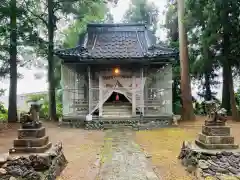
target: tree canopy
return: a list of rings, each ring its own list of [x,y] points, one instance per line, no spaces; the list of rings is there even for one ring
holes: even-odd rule
[[[128,9],[123,18],[123,22],[128,23],[144,23],[149,26],[150,29],[155,33],[158,27],[158,19],[159,11],[155,4],[150,2],[147,0],[131,0],[130,3],[130,5]]]

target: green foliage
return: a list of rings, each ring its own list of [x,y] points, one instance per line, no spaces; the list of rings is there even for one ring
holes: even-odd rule
[[[64,47],[67,48],[71,48],[76,46],[78,42],[79,38],[79,35],[85,33],[86,31],[86,27],[89,22],[100,22],[104,20],[104,10],[106,10],[106,9],[103,4],[99,4],[98,6],[99,10],[98,13],[92,14],[86,14],[82,19],[78,19],[72,22],[74,23],[70,25],[69,28],[66,29],[64,33],[65,34]],[[97,8],[96,6],[95,8]]]
[[[189,46],[188,45],[191,76],[192,80],[200,82],[198,95],[206,100],[215,99],[216,93],[211,90],[219,84],[217,71],[218,72],[220,68],[227,69],[227,73],[223,74],[223,79],[225,79],[224,87],[227,88],[223,93],[223,98],[229,105],[230,101],[228,93],[231,92],[229,83],[230,79],[231,67],[236,67],[233,69],[239,69],[239,61],[238,60],[240,53],[239,49],[240,45],[239,36],[240,28],[240,23],[235,19],[238,19],[240,15],[240,0],[234,0],[228,1],[220,0],[216,1],[212,0],[185,0],[185,7],[186,11],[184,21],[187,30]],[[170,46],[174,47],[178,47],[178,25],[177,2],[168,0],[166,16],[166,22],[165,26],[168,31],[168,41]],[[180,97],[179,81],[180,79],[180,64],[175,63],[173,70],[173,75],[174,81],[173,86],[173,103],[179,105]],[[226,109],[226,104],[222,106]],[[234,71],[237,75],[239,72]]]
[[[222,107],[226,109],[229,115],[231,114],[231,108],[234,108],[234,102],[230,105],[230,96],[233,90],[231,83],[232,81],[232,67],[239,67],[239,63],[238,59],[240,54],[239,48],[240,44],[239,37],[240,28],[239,30],[240,22],[235,20],[238,19],[240,15],[240,0],[234,0],[228,1],[220,0],[216,1],[208,0],[199,1],[191,0],[187,0],[186,3],[187,12],[186,17],[189,28],[189,41],[192,47],[193,57],[195,54],[195,63],[193,66],[194,72],[193,76],[200,80],[204,79],[202,83],[204,91],[199,93],[204,96],[205,99],[209,99],[214,98],[214,93],[211,92],[211,86],[217,85],[216,79],[217,75],[216,72],[221,66],[223,69],[223,84],[222,103]]]
[[[0,122],[4,122],[7,121],[8,115],[8,111],[7,110],[1,102],[0,103]],[[5,91],[4,89],[0,89],[0,97],[4,95]]]
[[[49,117],[48,118],[49,110],[49,104],[48,100],[45,100],[42,105],[41,108],[39,115],[40,113],[40,118],[48,119]],[[60,117],[62,117],[62,104],[61,102],[57,100],[56,103],[56,109],[58,119]]]
[[[146,0],[131,0],[131,4],[130,4],[129,8],[124,16],[123,20],[124,22],[133,23],[146,23],[152,30],[155,33],[157,29],[158,18],[159,12],[157,6],[153,3],[151,3]]]
[[[40,101],[41,101],[42,104],[41,107],[39,114],[40,118],[47,119],[49,119],[49,102],[48,95],[46,94],[36,94],[34,95],[30,95],[28,98],[27,102]],[[56,100],[56,105],[57,117],[61,117],[62,115],[62,108],[61,93],[57,93]]]
[[[235,96],[237,107],[237,108],[240,112],[240,90],[239,88],[235,94]]]
[[[17,17],[17,39],[18,53],[21,54],[25,54],[30,45],[32,47],[36,47],[36,46],[41,39],[39,36],[39,32],[37,28],[35,27],[39,27],[38,25],[39,21],[36,17],[31,15],[31,11],[33,11],[33,6],[31,5],[35,2],[32,0],[24,0],[20,2],[18,0],[17,3],[17,7],[16,11]],[[9,59],[10,25],[10,17],[12,10],[11,12],[10,0],[3,0],[3,3],[1,0],[0,7],[0,24],[1,22],[0,31],[0,42],[1,40],[0,47],[0,76],[4,76],[9,73]],[[25,64],[30,62],[31,60],[29,62],[29,60],[25,62],[20,62],[24,64]]]
[[[47,96],[46,94],[36,94],[32,95],[29,95],[28,98],[27,102],[35,102],[45,100]]]
[[[7,110],[1,102],[0,103],[0,122],[6,122],[8,117],[8,113]]]

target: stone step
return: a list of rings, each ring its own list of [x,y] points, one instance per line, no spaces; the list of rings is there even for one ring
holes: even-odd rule
[[[132,126],[128,125],[119,125],[116,124],[112,125],[104,125],[104,129],[122,129],[120,128],[125,129],[127,128],[132,129]]]
[[[119,114],[122,115],[120,114],[125,115],[132,115],[132,112],[130,111],[106,111],[102,113],[105,114],[111,114],[116,115],[114,114],[119,115]]]
[[[217,122],[206,120],[205,122],[205,126],[225,126],[225,122],[221,121],[217,121]]]
[[[120,112],[114,111],[116,112],[103,112],[103,115],[117,115],[122,116],[123,115],[127,115],[131,116],[132,114],[132,112]]]
[[[52,144],[52,143],[49,142],[49,143],[41,147],[14,147],[9,150],[9,153],[13,154],[16,153],[43,153],[47,151],[47,150],[51,148]]]
[[[130,109],[133,107],[131,106],[103,106],[103,109]]]
[[[120,114],[125,115],[132,115],[132,112],[127,112],[125,111],[121,112],[117,111],[111,112],[107,111],[102,113],[108,115],[108,114],[112,115],[110,114],[115,115],[122,115]]]
[[[40,147],[45,145],[48,144],[49,140],[49,137],[47,136],[45,136],[41,138],[29,139],[18,139],[14,140],[13,144],[15,148],[16,147]]]
[[[234,137],[230,136],[207,136],[201,133],[200,133],[198,138],[199,138],[198,140],[203,143],[208,144],[234,144]]]
[[[204,135],[211,136],[230,136],[230,127],[226,126],[203,126],[202,128],[202,132]]]
[[[40,138],[44,137],[46,133],[46,129],[43,127],[42,127],[38,129],[18,129],[18,139],[31,138]]]
[[[102,118],[107,119],[116,119],[119,117],[115,115],[103,115]],[[129,115],[121,115],[121,118],[131,118],[131,116]]]
[[[123,123],[128,123],[135,122],[139,122],[139,118],[129,117],[104,117],[106,118],[102,117],[101,117],[100,121],[104,123],[116,123],[114,122],[120,123],[118,122]]]
[[[123,112],[127,111],[131,111],[133,110],[129,108],[129,109],[120,108],[118,109],[103,109],[103,112],[110,112],[114,111]]]
[[[220,149],[222,150],[226,149],[227,150],[234,149],[238,149],[239,147],[239,145],[235,144],[206,144],[197,140],[195,140],[196,146],[197,144],[200,148],[212,150],[216,150]]]
[[[105,101],[104,106],[108,106],[119,105],[131,105],[131,103],[129,102],[106,102]]]
[[[132,111],[132,109],[128,108],[130,109],[126,109],[122,108],[123,109],[120,108],[118,109],[103,109],[103,112],[107,112],[105,111],[109,112],[118,111],[119,112]]]
[[[103,114],[105,112],[109,113],[107,112],[123,112],[124,113],[125,112],[132,113],[132,110],[128,109],[115,109],[109,110],[110,109],[106,110],[103,110]]]

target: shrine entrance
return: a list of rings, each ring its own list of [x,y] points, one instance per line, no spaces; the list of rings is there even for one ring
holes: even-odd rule
[[[122,94],[114,91],[113,93],[112,91],[112,93],[105,103],[130,103],[129,100],[125,97],[126,96]]]
[[[118,92],[113,91],[109,98],[107,99],[103,105],[103,112],[102,116],[106,118],[113,118],[117,117],[120,118],[131,117],[132,113],[132,105],[130,101],[125,97],[125,95]]]

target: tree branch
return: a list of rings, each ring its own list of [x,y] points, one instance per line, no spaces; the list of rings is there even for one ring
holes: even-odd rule
[[[48,25],[48,22],[43,18],[43,14],[37,15],[39,14],[36,14],[33,12],[26,6],[27,11],[32,15],[37,18],[41,20],[47,28]]]

